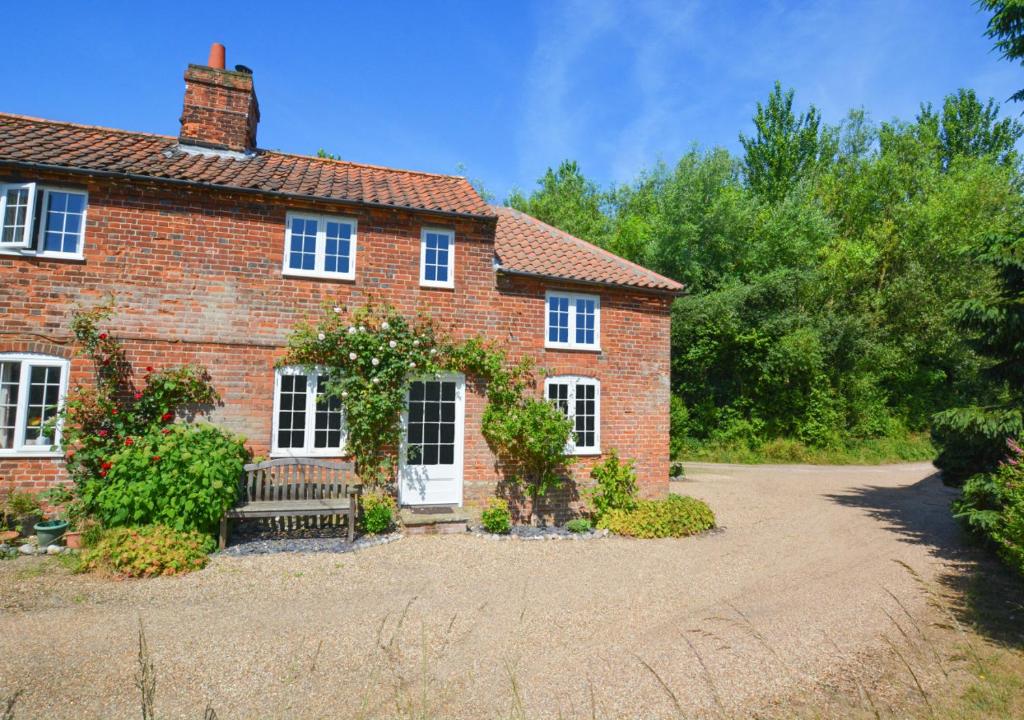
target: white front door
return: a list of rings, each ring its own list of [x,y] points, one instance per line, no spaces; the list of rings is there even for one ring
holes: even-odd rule
[[[406,409],[402,417],[403,430],[399,458],[399,500],[402,505],[462,505],[465,380],[461,374],[441,374],[436,376],[415,379],[409,386]]]

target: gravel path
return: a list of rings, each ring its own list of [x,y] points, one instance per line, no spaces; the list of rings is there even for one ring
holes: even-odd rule
[[[687,466],[688,479],[673,488],[709,501],[724,530],[691,539],[647,541],[610,538],[595,542],[492,542],[473,536],[418,536],[348,554],[280,554],[252,557],[216,557],[207,570],[185,577],[126,583],[66,574],[51,558],[0,562],[0,697],[21,689],[16,718],[138,718],[134,680],[139,619],[143,621],[157,676],[157,716],[199,719],[208,702],[222,720],[231,718],[328,717],[668,717],[708,710],[718,715],[746,716],[799,687],[845,673],[892,628],[885,611],[900,613],[890,591],[912,612],[925,609],[925,598],[899,560],[929,578],[946,571],[957,555],[960,538],[947,510],[953,492],[943,487],[928,464],[879,467]]]

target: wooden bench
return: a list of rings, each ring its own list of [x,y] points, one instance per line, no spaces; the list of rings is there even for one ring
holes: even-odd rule
[[[219,545],[222,550],[227,546],[228,519],[236,519],[345,515],[347,519],[349,543],[354,540],[354,530],[359,497],[362,487],[355,474],[352,463],[338,463],[326,460],[303,458],[285,458],[244,465],[245,476],[241,477],[239,499],[235,506],[226,512],[220,522]]]

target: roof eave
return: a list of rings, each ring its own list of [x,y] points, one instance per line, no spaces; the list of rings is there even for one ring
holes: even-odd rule
[[[479,214],[384,203],[319,196],[225,185],[206,182],[97,169],[79,168],[61,165],[4,159],[0,159],[0,167],[13,167],[67,173],[92,177],[126,179],[143,182],[152,182],[184,187],[247,194],[285,199],[335,204],[346,207],[370,207],[403,210],[424,213],[446,217],[488,221],[496,223],[498,218],[496,214]]]
[[[556,275],[517,270],[497,265],[495,272],[508,275],[537,279],[554,282],[600,287],[606,287],[625,291],[638,292],[666,296],[677,297],[687,294],[686,288],[682,286],[678,289],[648,287],[614,282],[579,279]]]

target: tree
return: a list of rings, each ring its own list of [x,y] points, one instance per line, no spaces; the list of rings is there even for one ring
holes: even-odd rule
[[[995,41],[995,47],[1000,53],[1002,58],[1024,63],[1024,3],[1020,0],[976,0],[980,10],[992,13],[987,26],[986,36]],[[1010,97],[1015,101],[1024,100],[1024,88]]]
[[[538,182],[539,188],[527,197],[517,190],[512,193],[506,204],[575,236],[599,244],[604,244],[608,236],[609,218],[602,212],[605,198],[596,184],[586,178],[575,161],[564,160],[556,170],[549,168]]]
[[[941,148],[942,168],[947,169],[955,157],[969,157],[974,158],[990,156],[1002,165],[1015,165],[1019,157],[1014,146],[1024,133],[1024,125],[1011,118],[998,119],[999,107],[991,97],[984,106],[973,90],[960,88],[956,94],[948,95],[944,100],[941,116],[934,111],[930,103],[923,105],[917,117],[918,124],[934,135]]]
[[[828,143],[823,142],[820,113],[813,105],[805,112],[798,115],[793,111],[794,90],[784,91],[777,80],[765,106],[758,102],[753,120],[756,132],[752,138],[740,133],[740,140],[745,152],[743,167],[748,184],[757,195],[769,201],[778,201],[825,156],[824,149]]]

